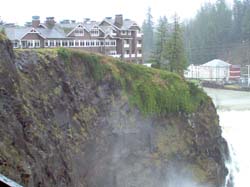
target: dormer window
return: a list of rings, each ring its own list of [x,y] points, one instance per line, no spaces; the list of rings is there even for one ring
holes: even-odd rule
[[[128,33],[124,30],[122,30],[121,35],[126,35]]]
[[[75,30],[74,32],[75,36],[84,36],[84,30],[83,26],[79,25]]]
[[[99,31],[98,27],[93,27],[95,28],[92,28],[90,32],[92,36],[99,36]]]

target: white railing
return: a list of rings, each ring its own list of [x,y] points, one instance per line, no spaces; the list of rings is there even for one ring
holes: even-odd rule
[[[135,54],[131,54],[131,58],[135,58]]]
[[[140,48],[142,47],[142,44],[137,44],[137,47]]]
[[[124,54],[124,58],[129,58],[131,56],[128,54]]]
[[[137,54],[137,57],[142,57],[142,54]]]
[[[124,44],[124,48],[129,48],[129,44]]]

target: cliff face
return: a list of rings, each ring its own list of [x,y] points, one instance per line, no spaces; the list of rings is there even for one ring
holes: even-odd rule
[[[210,99],[193,86],[188,84],[175,75],[165,73],[160,71],[134,65],[129,65],[104,57],[61,49],[57,50],[19,50],[14,53],[8,40],[2,39],[0,45],[0,173],[26,186],[40,186],[101,187],[188,187],[218,187],[224,184],[227,173],[224,162],[228,154],[226,142],[221,136],[221,130],[218,124],[218,117],[215,109]]]

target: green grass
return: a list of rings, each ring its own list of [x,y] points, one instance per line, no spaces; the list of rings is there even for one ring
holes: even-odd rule
[[[66,64],[78,62],[82,63],[84,66],[84,75],[92,78],[96,81],[108,81],[113,80],[115,84],[122,88],[123,93],[125,93],[128,98],[131,105],[135,106],[145,115],[163,115],[169,113],[183,112],[190,113],[196,111],[200,104],[208,100],[206,94],[193,83],[187,82],[176,74],[161,70],[145,67],[141,65],[131,64],[125,63],[115,59],[91,53],[88,53],[80,51],[62,48],[58,48],[58,57],[63,60]],[[109,80],[106,78],[109,77]]]

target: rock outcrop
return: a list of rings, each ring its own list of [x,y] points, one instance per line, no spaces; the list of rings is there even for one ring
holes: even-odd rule
[[[196,87],[187,83],[179,77],[170,73],[139,66],[126,64],[107,57],[63,49],[45,50],[18,50],[13,52],[10,42],[1,35],[0,48],[0,172],[1,173],[25,186],[50,187],[56,186],[65,187],[185,187],[219,187],[224,185],[227,172],[224,162],[228,157],[227,145],[221,134],[221,130],[215,108],[210,99]]]

